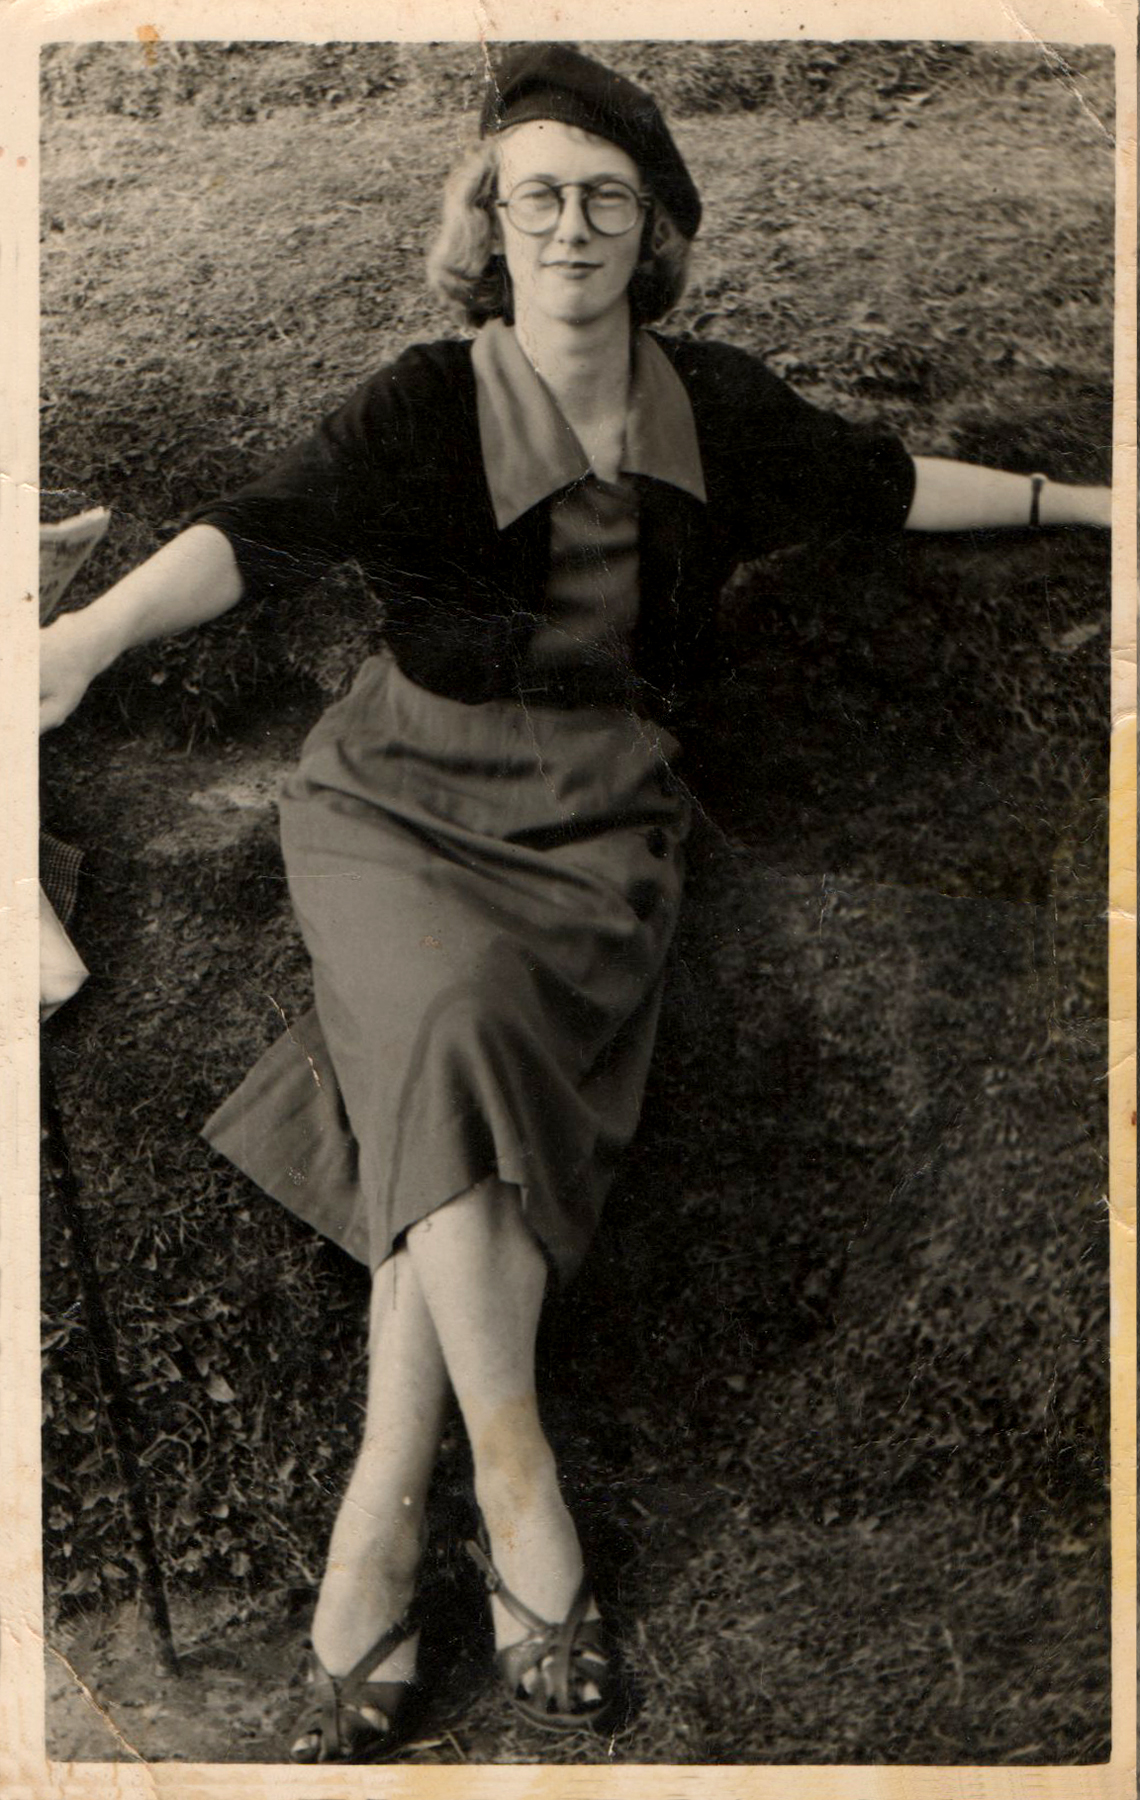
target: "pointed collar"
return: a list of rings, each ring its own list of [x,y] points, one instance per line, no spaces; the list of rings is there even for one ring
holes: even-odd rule
[[[502,530],[539,503],[590,475],[590,465],[582,447],[550,391],[526,357],[512,329],[493,319],[480,330],[472,348],[482,457],[498,529]],[[666,355],[653,338],[643,331],[636,334],[622,471],[666,482],[703,502],[707,498],[694,418],[686,389]]]

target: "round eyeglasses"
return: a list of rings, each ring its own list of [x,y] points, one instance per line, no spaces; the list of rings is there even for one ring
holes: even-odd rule
[[[649,204],[649,196],[635,191],[625,183],[615,179],[593,182],[554,183],[536,179],[527,179],[515,186],[507,198],[496,203],[516,229],[527,235],[540,235],[553,228],[560,218],[568,190],[580,194],[583,213],[592,229],[601,235],[617,237],[627,233],[637,225]]]

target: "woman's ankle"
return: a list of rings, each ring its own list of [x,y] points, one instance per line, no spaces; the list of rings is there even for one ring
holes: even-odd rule
[[[423,1539],[418,1525],[402,1518],[382,1528],[346,1500],[333,1532],[311,1628],[313,1647],[331,1674],[342,1675],[389,1629],[403,1620],[414,1598]],[[402,1678],[414,1665],[414,1650],[394,1653],[394,1678]]]
[[[554,1624],[565,1617],[576,1596],[582,1578],[583,1558],[575,1526],[553,1473],[548,1482],[532,1482],[522,1491],[501,1485],[481,1508],[492,1560],[505,1587],[530,1610]],[[496,1643],[500,1649],[526,1635],[524,1626],[498,1595],[491,1596]]]
[[[335,1567],[327,1568],[316,1603],[310,1634],[314,1650],[331,1675],[343,1676],[394,1627],[406,1618],[415,1594],[414,1580],[391,1581],[376,1571],[350,1571]],[[383,1673],[394,1679],[409,1679],[415,1668],[415,1645],[411,1639],[395,1647],[383,1661]]]

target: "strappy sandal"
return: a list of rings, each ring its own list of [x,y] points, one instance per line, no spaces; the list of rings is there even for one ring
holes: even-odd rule
[[[616,1702],[614,1652],[602,1619],[585,1617],[591,1598],[589,1580],[585,1574],[565,1620],[557,1624],[546,1621],[532,1611],[505,1586],[487,1551],[478,1542],[468,1541],[466,1550],[483,1574],[487,1588],[527,1630],[528,1636],[496,1653],[495,1661],[504,1691],[513,1707],[532,1724],[549,1731],[602,1730],[609,1723]],[[590,1684],[598,1691],[598,1699],[584,1699],[582,1690]]]
[[[409,1615],[388,1630],[345,1676],[333,1677],[311,1648],[308,1678],[312,1689],[308,1707],[291,1735],[289,1757],[292,1762],[366,1764],[385,1760],[408,1742],[423,1711],[423,1690],[418,1680],[367,1680],[368,1671],[381,1663],[417,1629]]]

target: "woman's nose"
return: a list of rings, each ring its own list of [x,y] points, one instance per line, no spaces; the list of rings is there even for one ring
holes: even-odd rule
[[[556,238],[569,242],[583,242],[590,236],[590,226],[585,210],[585,196],[578,188],[568,187],[563,189],[561,198],[562,204],[555,232]]]

